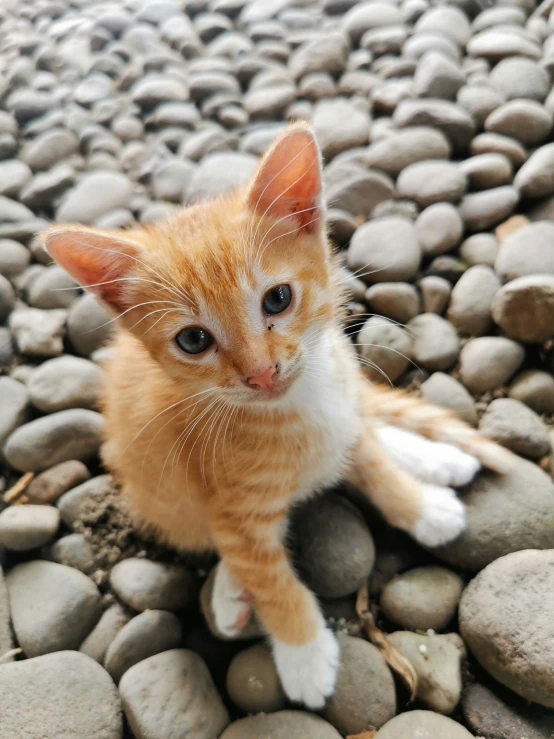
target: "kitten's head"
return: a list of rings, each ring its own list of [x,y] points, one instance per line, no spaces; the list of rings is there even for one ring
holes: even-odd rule
[[[320,155],[312,131],[305,124],[288,127],[264,156],[250,183],[241,191],[187,208],[167,221],[127,231],[107,232],[80,226],[55,226],[45,234],[44,242],[51,256],[82,285],[100,297],[119,318],[120,323],[134,334],[169,375],[198,391],[215,387],[231,402],[248,403],[280,398],[301,374],[315,371],[313,353],[325,329],[334,318],[336,307],[333,261],[326,238],[322,200]]]

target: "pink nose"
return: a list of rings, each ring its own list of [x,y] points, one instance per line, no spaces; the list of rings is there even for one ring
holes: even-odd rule
[[[257,375],[249,377],[247,379],[248,384],[253,386],[257,386],[261,388],[268,389],[273,386],[273,378],[276,372],[276,367],[272,365],[272,366],[267,367],[264,371]]]

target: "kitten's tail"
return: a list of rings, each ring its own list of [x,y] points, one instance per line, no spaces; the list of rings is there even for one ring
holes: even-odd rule
[[[517,457],[508,450],[485,438],[476,430],[457,417],[453,411],[432,405],[419,398],[397,389],[379,389],[369,388],[370,398],[368,409],[372,416],[386,423],[421,435],[433,440],[452,444],[477,458],[483,466],[501,474],[506,474],[511,471],[516,463]]]

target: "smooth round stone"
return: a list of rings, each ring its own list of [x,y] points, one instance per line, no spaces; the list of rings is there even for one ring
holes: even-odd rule
[[[456,43],[463,47],[469,40],[471,36],[471,28],[466,15],[458,8],[451,6],[439,6],[430,9],[425,12],[418,21],[415,26],[416,32],[444,34],[450,38]]]
[[[540,221],[519,229],[506,240],[502,246],[495,264],[495,269],[501,278],[506,282],[525,276],[542,276],[554,275],[554,224],[547,221]]]
[[[395,80],[388,80],[381,85],[375,87],[371,94],[372,107],[376,113],[388,116],[392,115],[402,100],[410,98],[413,93],[413,84],[410,78],[402,78]],[[372,140],[376,141],[385,136],[393,133],[394,127],[391,123],[385,119],[386,123],[379,117],[376,123],[372,128]]]
[[[470,340],[462,349],[460,355],[460,371],[462,382],[471,393],[478,394],[498,389],[510,379],[521,365],[525,357],[525,351],[521,345],[509,339],[502,337],[480,337]]]
[[[472,118],[464,108],[453,102],[443,100],[425,99],[405,99],[400,102],[393,115],[393,121],[398,128],[402,128],[410,126],[431,126],[441,130],[448,139],[456,152],[465,152],[475,133],[475,124]]]
[[[356,217],[362,217],[365,221],[379,204],[391,198],[394,192],[394,183],[388,176],[376,171],[366,171],[352,164],[344,163],[330,168],[326,182],[326,199],[337,207],[346,211]]]
[[[87,293],[73,302],[67,318],[67,333],[71,344],[78,354],[85,356],[89,356],[107,342],[113,333],[114,327],[113,321],[98,300],[93,294]]]
[[[431,257],[451,251],[459,244],[463,233],[463,223],[458,211],[454,206],[449,203],[440,202],[429,206],[419,215],[415,223],[416,236],[426,257]]]
[[[42,310],[31,308],[15,309],[10,315],[8,322],[13,336],[21,353],[31,356],[52,357],[60,355],[63,350],[63,338],[68,313],[64,310]]]
[[[554,687],[551,677],[551,666],[554,659],[554,635],[552,622],[547,615],[554,606],[554,551],[527,550],[511,553],[486,567],[467,587],[460,605],[460,627],[463,636],[473,654],[486,671],[498,681],[526,699],[548,707],[554,708]]]
[[[77,569],[86,574],[90,574],[96,569],[94,559],[93,549],[83,534],[69,534],[59,539],[48,548],[45,557],[60,564],[69,566]]]
[[[453,289],[447,315],[448,319],[459,333],[472,336],[480,336],[486,334],[492,325],[491,307],[495,296],[501,287],[501,282],[492,268],[482,265],[478,265],[467,269]]]
[[[0,448],[15,429],[23,424],[26,420],[28,416],[29,404],[29,396],[26,386],[11,377],[0,377],[0,405],[2,409],[0,416]]]
[[[307,74],[317,72],[326,72],[332,75],[339,74],[344,70],[348,56],[349,48],[349,41],[343,33],[333,32],[321,36],[317,36],[312,40],[301,45],[292,55],[289,62],[289,70],[296,81]]]
[[[473,739],[473,737],[463,726],[449,718],[430,711],[417,710],[400,714],[393,719],[375,735],[375,739],[419,739],[466,739]]]
[[[172,612],[184,609],[196,598],[197,592],[195,579],[192,573],[183,566],[154,562],[146,559],[130,558],[115,565],[110,574],[110,583],[114,591],[123,602],[138,611],[153,609],[167,610]]]
[[[365,161],[367,165],[383,171],[392,176],[396,176],[409,165],[422,160],[448,159],[451,149],[448,139],[442,132],[430,127],[414,127],[408,129],[395,131],[381,140],[371,143],[365,155]]]
[[[203,159],[197,168],[186,191],[186,202],[212,197],[245,185],[253,173],[259,160],[251,154],[234,152],[218,152],[210,154]]]
[[[551,84],[548,73],[543,69],[539,63],[525,57],[509,57],[499,62],[490,73],[490,80],[492,87],[501,92],[507,100],[522,98],[543,102],[550,91]]]
[[[131,181],[124,175],[118,172],[102,171],[88,172],[67,195],[56,212],[56,221],[61,222],[77,222],[87,224],[93,224],[96,220],[107,212],[116,208],[125,208],[129,207],[133,190]]]
[[[526,370],[517,376],[513,381],[509,389],[509,397],[521,402],[539,414],[546,414],[551,415],[554,411],[554,379],[550,373],[537,370]]]
[[[84,462],[94,457],[98,451],[104,426],[104,419],[99,413],[83,409],[72,409],[55,413],[32,421],[20,427],[9,437],[4,451],[6,458],[13,467],[24,472],[39,472],[61,462],[77,459]]]
[[[442,277],[434,275],[430,275],[420,279],[419,286],[422,297],[422,303],[423,313],[431,313],[442,314],[448,303],[451,294],[452,286],[450,282]]]
[[[493,234],[485,233],[478,233],[469,237],[462,242],[459,252],[460,257],[471,267],[477,265],[482,265],[494,267],[498,255],[499,245],[497,238]]]
[[[553,120],[552,114],[547,111],[538,103],[531,100],[518,99],[509,101],[501,106],[491,113],[485,122],[485,130],[514,138],[526,145],[535,145],[544,141],[552,130]]]
[[[16,196],[22,188],[31,178],[32,174],[28,165],[23,162],[16,160],[9,160],[0,162],[0,195],[5,196]]]
[[[69,649],[77,649],[99,619],[102,611],[100,592],[92,580],[78,570],[51,562],[36,560],[17,565],[11,570],[6,579],[11,607],[13,626],[19,643],[27,657],[34,657],[53,652]]]
[[[123,675],[119,687],[123,708],[131,729],[136,739],[171,739],[176,736],[220,737],[223,730],[229,723],[229,715],[214,685],[206,664],[199,655],[189,650],[173,649],[150,657],[134,665]]]
[[[526,161],[528,156],[526,151],[522,144],[515,139],[501,134],[487,132],[478,135],[472,141],[469,148],[470,155],[478,155],[488,153],[497,153],[504,154],[513,164],[515,168],[519,167]]]
[[[392,282],[390,283],[380,283],[369,287],[365,293],[365,301],[372,310],[394,321],[404,324],[411,320],[419,313],[420,303],[420,299],[417,291],[414,286],[407,283],[401,283]]]
[[[154,196],[157,200],[163,200],[180,203],[184,193],[188,188],[196,170],[196,166],[189,162],[175,160],[171,160],[161,165],[152,175],[151,183]]]
[[[182,628],[179,619],[172,613],[160,610],[148,610],[132,619],[120,629],[107,649],[104,661],[104,666],[116,684],[120,681],[124,673],[134,665],[151,656],[180,647],[182,640]]]
[[[10,506],[0,513],[0,543],[8,549],[18,551],[25,551],[37,548],[50,542],[55,536],[59,526],[60,518],[59,512],[55,507],[36,505]]]
[[[360,47],[377,57],[381,57],[385,55],[396,55],[400,53],[408,35],[407,28],[403,25],[391,25],[370,29],[364,34],[360,42]]]
[[[87,360],[70,356],[63,356],[48,361],[41,365],[32,373],[28,386],[32,403],[40,410],[47,413],[73,408],[95,408],[99,400],[103,374],[99,366]]]
[[[417,365],[434,371],[447,369],[453,365],[457,359],[460,349],[459,338],[454,327],[441,317],[433,313],[423,313],[410,321],[407,328],[413,338],[412,355]]]
[[[520,401],[510,398],[501,398],[492,401],[480,421],[479,430],[485,436],[492,439],[517,454],[533,459],[538,459],[550,453],[550,443],[546,427],[538,415]]]
[[[77,152],[79,147],[79,141],[76,135],[72,131],[65,129],[55,129],[41,134],[26,145],[21,152],[21,158],[33,171],[46,170],[57,164],[62,160]]]
[[[226,685],[229,696],[235,705],[241,710],[248,714],[265,713],[272,713],[283,709],[287,701],[281,686],[280,682],[270,650],[265,644],[258,644],[244,650],[234,657],[227,672]]]
[[[329,598],[338,598],[357,592],[370,575],[375,560],[375,550],[373,540],[362,515],[349,501],[335,494],[329,494],[318,498],[316,503],[308,503],[295,514],[291,528],[299,534],[295,537],[297,566],[304,580],[317,595]]]
[[[254,118],[269,118],[280,116],[285,108],[296,98],[296,90],[294,86],[289,84],[282,84],[269,87],[263,87],[250,90],[245,96],[244,101],[244,105],[248,113]]]
[[[523,196],[529,198],[540,198],[545,197],[554,193],[554,144],[548,144],[537,149],[523,165],[517,174],[514,180],[514,185]]]
[[[509,217],[513,212],[520,198],[517,191],[513,186],[501,186],[478,192],[465,195],[460,204],[460,213],[467,229],[471,231],[483,231],[495,225]]]
[[[2,716],[2,734],[6,737],[40,737],[44,739],[60,739],[65,736],[74,739],[120,739],[123,731],[120,703],[116,688],[106,671],[87,656],[74,651],[62,651],[55,653],[2,665],[0,672],[0,712]]]
[[[464,386],[449,375],[441,372],[434,372],[421,386],[421,391],[424,398],[431,403],[452,410],[467,423],[474,426],[477,424],[477,415],[473,399]]]
[[[466,270],[467,266],[463,261],[456,256],[449,254],[436,256],[426,269],[426,275],[442,277],[453,285],[457,282]]]
[[[554,275],[545,274],[541,275],[530,275],[514,279],[499,290],[492,305],[492,315],[496,324],[500,326],[511,338],[526,342],[543,342],[550,338],[554,335]]]
[[[411,630],[442,630],[446,628],[455,614],[464,586],[463,580],[455,573],[442,567],[434,566],[427,566],[414,569],[393,578],[383,589],[380,604],[385,616],[398,625]]]
[[[340,739],[340,734],[328,723],[318,716],[311,713],[290,710],[273,713],[261,714],[241,719],[233,723],[221,734],[220,739],[258,739],[265,734],[273,739]]]
[[[457,99],[458,104],[468,112],[476,121],[478,126],[482,127],[487,117],[495,110],[506,101],[505,97],[497,90],[491,87],[479,84],[466,84],[458,90]]]
[[[113,491],[113,481],[110,475],[100,475],[93,478],[70,490],[59,498],[57,505],[64,523],[69,527],[73,527],[76,522],[85,514],[87,509],[96,498],[100,500],[104,499],[107,495]]]
[[[444,34],[427,32],[418,32],[411,35],[405,43],[402,49],[403,56],[408,59],[412,59],[417,60],[424,54],[432,50],[439,52],[455,61],[459,61],[460,53],[458,45]]]
[[[488,154],[483,154],[472,157],[459,164],[460,170],[466,175],[470,188],[480,190],[497,187],[508,184],[512,181],[513,171],[512,163],[505,155],[496,153],[490,153]]]
[[[497,25],[518,25],[523,26],[527,17],[525,12],[522,8],[514,6],[499,6],[488,8],[479,13],[473,22],[472,27],[474,33],[477,33],[488,28],[493,28]]]
[[[9,278],[21,274],[28,267],[31,257],[29,250],[21,244],[10,239],[0,239],[0,274]]]
[[[391,633],[387,638],[413,666],[418,676],[417,698],[428,708],[441,714],[451,714],[460,701],[462,690],[462,662],[466,656],[466,652],[463,641],[458,634],[436,635],[421,636],[408,631]]]
[[[396,700],[394,680],[385,660],[377,648],[363,639],[343,635],[339,640],[341,650],[339,671],[334,694],[328,699],[323,714],[324,718],[338,730],[342,735],[357,734],[363,731],[369,726],[380,727],[388,721],[396,712]]]
[[[465,77],[459,66],[450,59],[437,51],[429,51],[421,57],[418,63],[414,80],[414,91],[417,96],[426,98],[455,99],[458,91],[465,82]]]
[[[506,57],[523,56],[533,59],[541,59],[541,50],[540,46],[527,38],[516,30],[501,27],[497,29],[488,29],[473,36],[467,44],[467,52],[473,57],[483,57],[492,62],[500,61]]]
[[[364,224],[357,229],[351,241],[347,256],[348,265],[353,271],[360,270],[359,277],[367,282],[409,281],[417,275],[421,259],[421,250],[416,238],[414,226],[408,219],[400,217],[384,217]]]
[[[94,628],[80,646],[79,651],[87,655],[102,665],[109,646],[117,634],[131,619],[130,614],[119,604],[117,603],[105,610]]]
[[[377,2],[365,2],[358,4],[346,13],[342,20],[342,27],[349,35],[353,43],[357,44],[366,31],[372,28],[387,26],[393,26],[402,22],[402,17],[399,10],[389,3],[379,1]]]
[[[413,352],[413,340],[411,334],[396,323],[379,316],[373,316],[366,321],[358,334],[356,341],[362,360],[362,367],[365,375],[373,382],[395,382],[407,369],[412,360]]]
[[[311,73],[302,78],[299,87],[299,91],[300,95],[314,101],[327,97],[331,97],[335,94],[336,88],[335,83],[332,77],[326,73]]]
[[[323,99],[315,105],[313,119],[313,127],[324,158],[329,159],[350,148],[367,144],[369,140],[369,134],[370,122],[367,114],[359,110],[345,98]]]
[[[81,462],[77,460],[70,460],[56,465],[34,477],[30,483],[26,490],[26,494],[31,502],[46,505],[55,503],[60,496],[68,490],[82,483],[89,479],[90,474],[86,466]]]
[[[177,79],[153,75],[149,75],[135,82],[130,92],[133,102],[140,106],[144,110],[150,110],[160,103],[169,102],[184,101],[188,99],[188,91],[185,85]]]
[[[329,230],[329,236],[335,243],[341,247],[346,247],[349,243],[351,238],[357,227],[357,220],[351,213],[339,208],[328,208],[326,220]],[[365,284],[361,283],[364,293],[365,291]]]
[[[533,463],[514,456],[514,468],[507,475],[481,474],[472,482],[469,492],[464,493],[464,503],[466,507],[467,527],[457,540],[433,551],[440,559],[456,567],[472,572],[478,572],[491,562],[511,552],[532,548],[554,549],[554,485],[551,477]]]
[[[408,165],[400,174],[397,183],[398,194],[414,201],[424,208],[433,204],[445,201],[456,202],[460,200],[465,193],[467,185],[467,179],[455,163],[427,160]]]
[[[52,309],[69,307],[78,294],[78,286],[74,279],[62,268],[57,265],[50,265],[42,272],[32,284],[29,290],[29,303],[34,307],[44,309]]]

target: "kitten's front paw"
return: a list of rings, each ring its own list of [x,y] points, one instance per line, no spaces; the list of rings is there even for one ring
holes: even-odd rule
[[[410,532],[418,542],[429,547],[436,547],[447,543],[453,540],[463,532],[466,526],[466,510],[464,505],[450,488],[428,485],[421,485],[423,499],[421,512],[419,520]]]
[[[251,614],[250,598],[247,592],[243,589],[230,572],[223,560],[217,566],[211,604],[217,629],[224,635],[230,638],[236,637],[244,628],[248,622]]]
[[[479,460],[455,446],[446,443],[436,442],[433,444],[435,457],[432,465],[433,469],[430,482],[437,485],[448,487],[461,487],[470,483],[481,468]]]
[[[309,708],[315,710],[324,707],[326,698],[332,695],[335,687],[338,669],[340,652],[338,642],[330,630],[322,623],[318,628],[315,638],[310,642],[302,646],[290,646],[278,640],[273,640],[273,654],[283,688],[290,700],[304,704]]]

